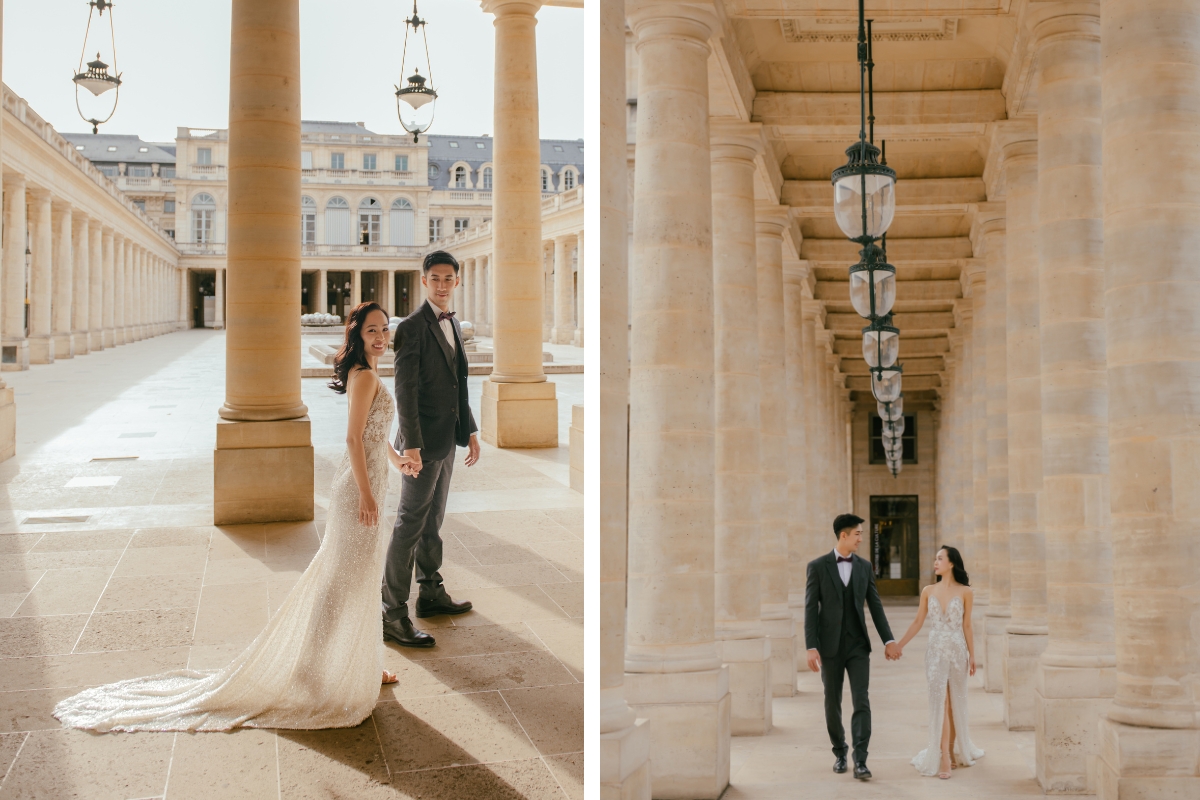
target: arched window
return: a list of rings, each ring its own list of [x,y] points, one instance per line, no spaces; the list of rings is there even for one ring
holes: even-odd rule
[[[562,187],[564,191],[574,189],[576,176],[574,170],[570,168],[564,168],[562,175]]]
[[[350,245],[350,210],[348,202],[342,197],[335,196],[327,202],[325,217],[325,239],[327,244],[334,245]]]
[[[391,245],[410,246],[415,245],[415,210],[408,199],[402,197],[396,199],[391,206],[389,222]]]
[[[302,198],[301,219],[302,223],[301,228],[301,241],[302,245],[315,245],[316,211],[316,204],[312,197],[304,196]]]
[[[468,188],[467,181],[467,169],[463,166],[458,166],[454,172],[454,187],[458,189],[464,189]]]
[[[430,163],[428,166],[428,176],[430,180],[436,180],[439,174],[439,166],[435,163]]]
[[[541,169],[541,192],[548,192],[552,191],[551,186],[551,179],[550,172],[545,169]]]
[[[485,167],[482,172],[482,183],[481,188],[488,191],[492,190],[493,171],[491,167]]]
[[[192,223],[193,241],[197,243],[210,243],[214,241],[214,223],[216,207],[214,198],[209,193],[200,193],[192,199]]]
[[[360,202],[359,211],[358,244],[369,246],[381,244],[381,214],[382,208],[377,199],[367,197]]]

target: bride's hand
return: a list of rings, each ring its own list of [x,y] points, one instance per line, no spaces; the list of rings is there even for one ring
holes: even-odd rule
[[[970,676],[974,676],[976,668],[975,660],[972,655],[969,659],[969,672]]]
[[[373,496],[369,493],[360,492],[359,515],[359,520],[362,525],[369,527],[374,527],[378,524],[379,514],[377,505]]]

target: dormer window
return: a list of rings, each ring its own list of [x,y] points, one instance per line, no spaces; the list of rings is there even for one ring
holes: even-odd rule
[[[82,151],[86,148],[85,147],[84,145],[76,145],[75,148],[78,151]]]
[[[482,142],[476,142],[476,145],[477,149],[485,149],[485,144]]]
[[[107,147],[107,151],[110,152],[114,152],[118,149],[117,148],[116,146],[111,145]]]
[[[141,146],[140,148],[139,146],[139,152],[144,153],[148,153],[149,148],[145,146]]]
[[[459,146],[458,142],[457,142],[451,141],[453,142],[449,142],[449,147],[454,148],[458,148]]]
[[[554,145],[553,148],[555,152],[563,152],[563,147],[560,145]]]

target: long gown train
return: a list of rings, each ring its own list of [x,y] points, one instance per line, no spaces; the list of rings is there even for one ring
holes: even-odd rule
[[[963,630],[964,605],[961,597],[953,597],[944,613],[936,596],[930,596],[928,613],[931,627],[926,655],[926,675],[929,693],[929,738],[926,747],[910,761],[923,776],[934,776],[940,771],[942,730],[948,687],[950,696],[955,736],[953,747],[957,763],[967,766],[974,766],[975,760],[984,756],[984,751],[976,747],[970,739],[967,703],[967,681],[969,670],[969,654]]]
[[[379,589],[388,539],[380,526],[362,526],[358,519],[359,494],[347,453],[333,479],[327,523],[322,543],[309,565],[262,633],[223,670],[205,672],[186,669],[90,688],[59,703],[53,713],[67,727],[106,731],[221,731],[239,727],[315,729],[357,726],[371,713],[379,695],[383,652]],[[385,498],[388,481],[387,438],[394,412],[391,397],[376,376],[378,384],[363,435],[370,486],[377,500]]]

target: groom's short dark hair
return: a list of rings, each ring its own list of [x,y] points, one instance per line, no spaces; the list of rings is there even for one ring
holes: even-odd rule
[[[442,250],[438,250],[429,253],[424,257],[423,266],[423,274],[427,274],[433,267],[439,264],[447,264],[453,267],[456,276],[460,271],[460,266],[458,261],[449,252]]]
[[[833,522],[833,527],[836,538],[840,539],[840,535],[841,531],[854,528],[863,523],[864,519],[848,512],[837,516]]]

